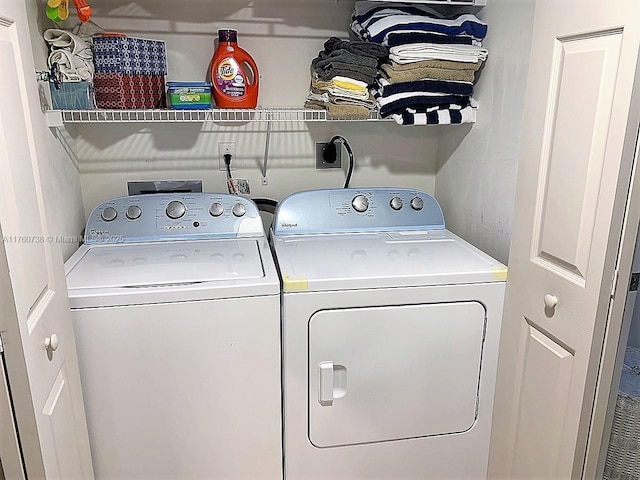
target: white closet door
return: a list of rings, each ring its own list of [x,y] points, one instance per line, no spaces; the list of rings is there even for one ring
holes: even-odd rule
[[[634,83],[640,38],[640,3],[620,0],[614,4],[595,1],[541,0],[537,2],[524,119],[514,221],[499,364],[490,467],[490,478],[577,478],[581,475],[607,314],[624,204],[618,193],[628,187],[630,178],[620,178],[621,166],[631,161],[622,155],[628,136],[629,106]]]
[[[4,243],[0,253],[6,256],[6,266],[0,269],[0,275],[8,276],[10,288],[1,291],[0,303],[4,304],[2,323],[6,360],[12,390],[18,398],[14,398],[19,432],[29,477],[55,479],[88,479],[93,478],[75,344],[67,298],[61,250],[49,228],[46,190],[52,188],[46,183],[52,176],[46,155],[44,119],[38,109],[30,107],[38,98],[24,2],[15,0],[0,3],[0,60],[4,66],[0,81],[0,203],[0,222]],[[19,376],[18,358],[26,370]]]

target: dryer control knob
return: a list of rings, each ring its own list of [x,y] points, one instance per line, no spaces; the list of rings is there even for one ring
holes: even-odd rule
[[[186,206],[182,202],[178,201],[172,201],[167,204],[166,210],[166,214],[169,218],[174,219],[178,219],[182,217],[186,212]]]
[[[210,215],[214,217],[218,217],[222,215],[224,211],[224,208],[222,204],[218,202],[214,202],[216,203],[212,203],[209,209],[209,211]]]
[[[237,217],[241,217],[245,215],[246,211],[246,207],[241,203],[237,203],[233,206],[232,210],[233,214]]]
[[[104,221],[109,222],[113,221],[117,216],[117,210],[112,207],[107,207],[101,212],[101,217]]]
[[[400,210],[403,206],[403,202],[401,198],[399,197],[393,197],[390,202],[390,205],[393,210]]]
[[[417,196],[411,200],[411,206],[414,210],[419,211],[423,209],[424,205],[423,199]]]
[[[135,220],[139,218],[142,214],[142,210],[139,206],[135,205],[132,205],[127,208],[126,215],[126,217],[131,220]]]
[[[356,211],[361,213],[367,211],[369,207],[369,202],[368,198],[364,195],[356,195],[352,200],[352,206]]]

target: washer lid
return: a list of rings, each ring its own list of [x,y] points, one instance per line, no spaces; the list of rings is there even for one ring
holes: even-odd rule
[[[67,269],[67,281],[70,297],[74,296],[74,290],[85,289],[101,289],[199,284],[209,282],[228,282],[236,280],[261,278],[265,276],[262,260],[256,240],[240,240],[190,241],[144,244],[98,245],[86,247],[80,258]]]
[[[273,242],[283,281],[284,292],[306,291],[343,290],[355,289],[493,282],[506,280],[507,267],[445,229],[428,231],[387,232],[352,234],[275,236]]]

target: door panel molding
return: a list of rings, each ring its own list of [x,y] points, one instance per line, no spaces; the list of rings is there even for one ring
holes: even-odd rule
[[[563,439],[563,429],[559,428],[563,423],[570,398],[571,375],[574,364],[574,354],[564,348],[532,325],[530,321],[524,318],[525,326],[524,344],[522,348],[522,357],[523,373],[520,384],[517,389],[521,398],[517,421],[518,425],[515,441],[515,452],[512,474],[514,478],[569,478],[571,472],[566,472],[564,477],[558,470],[558,456]],[[538,443],[542,438],[545,443],[544,447],[531,448],[531,443]],[[536,455],[531,455],[532,450]]]
[[[606,157],[606,146],[622,43],[621,29],[601,31],[555,39],[548,106],[546,112],[534,232],[533,257],[542,268],[549,269],[579,286],[584,287],[588,273],[602,174]],[[566,162],[565,158],[588,159],[584,162]]]
[[[29,335],[32,335],[34,331],[38,326],[41,320],[54,299],[55,295],[55,291],[51,290],[47,285],[33,304],[27,315],[27,330]]]

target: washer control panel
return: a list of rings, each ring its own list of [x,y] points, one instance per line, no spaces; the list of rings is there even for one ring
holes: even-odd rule
[[[160,194],[138,195],[117,198],[104,202],[93,210],[87,222],[85,233],[85,243],[116,243],[227,238],[264,236],[262,222],[257,206],[249,199],[226,194],[200,193]]]
[[[420,230],[445,229],[445,224],[443,214],[438,202],[430,195],[424,192],[410,189],[392,188],[369,188],[365,189],[345,189],[315,190],[296,193],[281,201],[274,218],[273,226],[275,235],[377,231]]]

